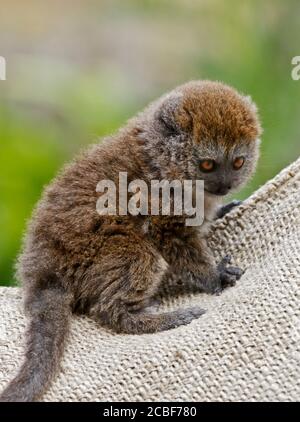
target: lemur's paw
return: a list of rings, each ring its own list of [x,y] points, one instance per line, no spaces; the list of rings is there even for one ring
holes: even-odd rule
[[[242,204],[242,201],[238,200],[233,200],[233,201],[221,207],[217,212],[217,218],[221,218],[225,216],[228,213],[234,208]]]
[[[195,319],[197,319],[206,312],[202,308],[196,307],[191,307],[179,311],[177,317],[177,321],[176,321],[178,325],[186,325],[188,324]]]
[[[243,270],[238,267],[230,266],[229,265],[231,262],[231,257],[228,255],[226,255],[217,266],[221,283],[221,285],[218,290],[217,288],[216,294],[220,293],[223,289],[227,287],[233,286],[235,285],[237,280],[239,280],[244,272]]]

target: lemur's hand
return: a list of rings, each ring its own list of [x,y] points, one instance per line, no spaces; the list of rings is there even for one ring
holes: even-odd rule
[[[239,280],[244,272],[241,268],[230,266],[231,258],[228,254],[220,262],[217,266],[213,265],[210,263],[203,263],[195,270],[186,272],[185,275],[189,283],[196,288],[209,294],[219,294],[227,287],[234,286],[237,280]]]
[[[219,264],[218,263],[217,270],[218,270],[221,283],[219,288],[217,288],[215,292],[216,294],[220,294],[222,290],[227,287],[233,286],[235,285],[237,280],[239,280],[244,272],[243,270],[238,267],[231,266],[227,266],[229,265],[231,261],[231,257],[228,255],[223,258]]]
[[[219,209],[216,216],[217,218],[221,218],[225,216],[228,213],[234,208],[242,203],[242,201],[237,200],[233,200],[233,201],[219,208]]]

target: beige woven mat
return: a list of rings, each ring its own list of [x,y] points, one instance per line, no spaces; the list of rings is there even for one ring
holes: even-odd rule
[[[218,401],[251,401],[300,400],[300,328],[299,305],[300,269],[300,159],[259,190],[242,206],[215,224],[209,239],[216,251],[216,256],[230,253],[234,258],[235,263],[247,269],[237,286],[229,289],[220,296],[211,296],[200,294],[169,299],[164,306],[163,310],[198,304],[207,310],[206,314],[189,325],[166,332],[150,335],[116,335],[98,326],[87,318],[74,318],[71,334],[58,377],[44,397],[44,401],[137,401],[141,400]],[[14,375],[22,358],[25,321],[22,310],[21,291],[16,288],[0,288],[0,389]]]

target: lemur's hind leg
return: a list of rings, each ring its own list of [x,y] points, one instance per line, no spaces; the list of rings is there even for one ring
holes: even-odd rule
[[[151,303],[153,297],[156,293],[168,266],[159,253],[148,243],[140,238],[138,243],[127,236],[114,236],[107,242],[106,247],[109,256],[103,257],[102,275],[106,288],[90,309],[91,317],[117,332],[138,334],[143,333],[151,333],[170,329],[182,325],[187,324],[204,313],[202,309],[196,307],[158,314],[148,313],[146,309]]]

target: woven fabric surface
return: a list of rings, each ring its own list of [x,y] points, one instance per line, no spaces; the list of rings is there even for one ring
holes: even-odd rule
[[[298,401],[300,397],[300,322],[299,301],[300,267],[300,158],[260,189],[241,206],[213,225],[209,237],[209,241],[218,259],[228,253],[234,258],[234,263],[247,270],[235,287],[229,288],[219,296],[211,296],[203,294],[191,294],[169,297],[164,302],[162,310],[198,305],[207,310],[205,314],[190,324],[165,332],[148,335],[117,335],[99,326],[88,318],[73,317],[71,332],[58,376],[43,398],[44,401],[255,401]],[[16,372],[23,356],[24,333],[26,321],[23,312],[21,290],[17,288],[0,288],[0,389],[10,380]]]

